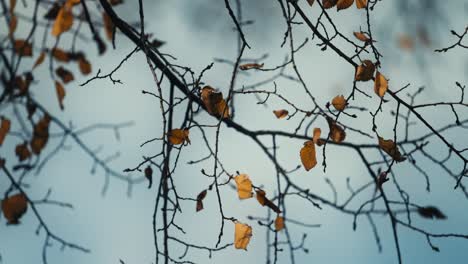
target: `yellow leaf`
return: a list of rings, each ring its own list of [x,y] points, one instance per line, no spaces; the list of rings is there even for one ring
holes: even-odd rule
[[[313,133],[313,142],[316,144],[320,143],[319,142],[319,141],[321,134],[321,129],[319,128],[314,128]]]
[[[52,35],[57,37],[58,36],[64,32],[69,31],[73,24],[73,14],[70,5],[65,4],[65,5],[61,7],[54,22],[52,30]]]
[[[317,163],[316,156],[315,146],[313,141],[308,141],[304,143],[304,145],[300,151],[300,157],[303,165],[306,170],[308,171],[315,167]]]
[[[328,9],[333,7],[337,4],[338,0],[322,0],[322,2],[323,8]]]
[[[176,145],[182,144],[186,142],[189,143],[190,143],[189,136],[189,129],[174,129],[168,132],[168,139],[171,144]]]
[[[377,71],[374,84],[374,90],[377,95],[382,98],[385,94],[388,89],[388,82],[385,77],[384,75]]]
[[[365,33],[361,32],[353,32],[354,36],[359,40],[363,42],[369,42],[370,39],[369,39]]]
[[[337,124],[336,123],[335,121],[330,118],[327,117],[327,121],[329,125],[330,134],[329,135],[332,140],[337,143],[339,143],[343,141],[345,139],[346,135],[346,134],[343,128]]]
[[[274,110],[273,112],[278,119],[281,119],[287,117],[287,116],[289,112],[287,110],[283,109],[279,110]]]
[[[347,103],[343,95],[339,95],[339,96],[334,97],[332,101],[332,104],[336,110],[341,111],[343,111],[345,108],[347,104]]]
[[[260,69],[264,66],[263,62],[262,64],[254,63],[249,63],[241,65],[240,64],[239,69],[244,71],[246,70],[253,69]]]
[[[16,39],[14,43],[14,49],[17,54],[21,56],[25,56],[29,57],[32,56],[32,45],[24,40],[22,39]]]
[[[348,8],[353,4],[354,0],[338,0],[337,5],[337,10],[339,11],[343,9],[347,9]]]
[[[0,146],[2,145],[6,136],[10,130],[11,126],[11,122],[9,119],[5,118],[2,115],[1,119],[0,130]]]
[[[312,6],[314,2],[314,0],[307,0],[307,1],[310,7],[311,6]]]
[[[5,217],[8,221],[8,224],[18,224],[19,220],[22,216],[27,210],[27,204],[28,202],[26,197],[23,193],[19,193],[19,194],[14,195],[4,199],[1,204],[2,206],[2,210]]]
[[[35,124],[33,133],[33,137],[30,143],[31,149],[34,154],[39,155],[42,150],[46,145],[48,141],[49,135],[49,126],[51,119],[47,114],[43,116],[43,118],[36,124]]]
[[[219,117],[225,118],[229,118],[229,108],[226,102],[223,98],[221,92],[214,91],[216,90],[210,86],[206,86],[202,88],[201,93],[201,98],[208,112],[209,113],[214,116]]]
[[[281,231],[285,226],[284,222],[284,218],[280,216],[276,216],[278,217],[275,220],[275,230],[277,231]]]
[[[9,35],[10,37],[13,36],[14,33],[17,27],[17,23],[18,21],[16,16],[15,15],[11,15],[9,26]]]
[[[252,229],[249,225],[238,222],[235,223],[235,224],[234,245],[236,249],[242,249],[246,250],[252,236]]]
[[[372,79],[375,69],[375,65],[369,60],[364,60],[361,65],[359,65],[356,71],[355,81],[368,81]]]
[[[45,52],[41,52],[40,56],[37,59],[34,64],[32,69],[34,69],[38,66],[42,64],[45,58],[46,53]]]
[[[237,186],[237,190],[239,199],[247,199],[252,197],[253,196],[252,191],[252,183],[247,174],[241,174],[234,177]]]
[[[113,36],[113,32],[114,26],[112,20],[109,15],[108,16],[106,12],[103,12],[102,17],[103,15],[103,20],[104,28],[106,35],[106,37],[109,39],[107,40],[112,40]]]
[[[398,149],[397,145],[394,141],[390,139],[386,140],[382,138],[379,135],[378,139],[379,147],[383,150],[395,160],[395,161],[400,162],[406,160],[406,158],[402,156],[399,150]]]
[[[367,0],[356,0],[356,5],[358,9],[366,8],[367,4]]]
[[[56,92],[59,104],[59,105],[62,111],[64,108],[63,101],[66,94],[66,92],[63,86],[60,82],[56,81],[55,82]]]

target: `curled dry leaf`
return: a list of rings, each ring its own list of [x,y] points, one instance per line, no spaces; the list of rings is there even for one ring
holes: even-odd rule
[[[27,142],[22,143],[24,144],[18,144],[15,149],[15,153],[19,160],[21,162],[27,159],[31,156],[31,153],[29,149],[28,150],[28,146]]]
[[[69,53],[59,48],[53,48],[52,51],[52,55],[54,58],[56,60],[60,62],[69,62],[70,58]]]
[[[240,222],[235,222],[235,224],[234,245],[236,249],[242,249],[246,250],[252,236],[252,227],[246,224],[244,224]]]
[[[418,213],[421,217],[429,219],[444,219],[448,218],[436,207],[434,206],[428,206],[424,207],[419,207],[418,209]]]
[[[84,55],[78,57],[78,62],[80,71],[83,75],[87,75],[91,73],[92,71],[92,67],[90,63],[85,57]]]
[[[56,81],[55,80],[55,85],[57,97],[61,111],[62,110],[64,109],[63,101],[66,94],[66,92],[63,86],[60,82]]]
[[[148,181],[149,185],[148,183],[148,189],[150,189],[152,185],[152,179],[153,171],[152,169],[149,165],[145,168],[144,173],[145,177]]]
[[[363,42],[367,42],[366,43],[370,41],[370,40],[367,35],[363,32],[362,31],[360,32],[353,32],[354,36],[359,40]]]
[[[23,193],[19,193],[19,194],[14,195],[2,200],[2,210],[4,215],[8,222],[8,224],[18,224],[19,220],[22,216],[27,210],[27,204],[28,202],[26,197]]]
[[[102,17],[103,17],[103,21],[105,33],[108,40],[112,40],[113,36],[114,25],[113,24],[112,20],[109,15],[108,16],[106,12],[103,12]]]
[[[323,8],[328,9],[333,7],[337,4],[338,0],[322,0],[322,2]]]
[[[273,211],[277,213],[281,213],[280,209],[271,201],[267,198],[266,199],[266,195],[265,191],[264,191],[260,189],[256,190],[256,198],[259,203],[263,206],[266,206],[273,210]]]
[[[382,98],[385,94],[388,89],[388,82],[385,77],[384,75],[377,71],[374,84],[374,91],[378,96]]]
[[[71,6],[67,3],[60,8],[55,18],[55,20],[51,31],[52,35],[56,37],[65,32],[71,29],[71,28],[73,24],[73,19],[74,19]]]
[[[315,167],[317,163],[315,145],[313,141],[308,141],[304,143],[304,145],[300,151],[300,155],[301,161],[306,171],[308,171]]]
[[[16,30],[18,21],[17,17],[13,14],[10,19],[9,26],[9,35],[11,38]]]
[[[364,60],[361,65],[359,65],[356,71],[355,81],[367,81],[371,80],[374,74],[375,69],[375,65],[369,60]]]
[[[196,212],[198,212],[204,209],[203,202],[203,201],[205,198],[207,194],[207,190],[206,189],[204,190],[197,195],[196,210]]]
[[[359,9],[366,8],[367,6],[367,0],[356,0],[356,7]]]
[[[275,230],[277,231],[281,231],[285,226],[284,222],[284,218],[280,216],[276,216],[278,217],[275,220]]]
[[[72,73],[63,67],[61,65],[60,67],[56,69],[55,73],[60,77],[62,81],[66,84],[74,80],[74,77]]]
[[[329,135],[332,140],[337,143],[339,143],[343,141],[345,139],[346,135],[346,134],[343,128],[339,125],[332,119],[328,117],[327,116],[327,121],[329,125]]]
[[[314,2],[314,0],[307,0],[307,1],[310,7],[311,6],[312,6]]]
[[[189,129],[174,129],[168,132],[168,139],[171,144],[176,145],[182,144],[185,143],[185,142],[190,143],[189,136]]]
[[[51,119],[47,114],[43,116],[43,118],[36,124],[35,124],[33,133],[33,137],[30,143],[31,149],[34,154],[39,155],[42,150],[46,145],[48,141],[49,137],[49,127]]]
[[[244,71],[246,70],[255,69],[260,69],[264,66],[263,62],[262,64],[254,63],[249,63],[241,65],[240,64],[239,69]]]
[[[313,133],[313,142],[318,145],[320,140],[321,133],[321,129],[319,128],[314,128]]]
[[[237,186],[237,190],[239,199],[247,199],[252,197],[253,196],[252,191],[252,183],[247,174],[241,174],[234,177]]]
[[[397,145],[394,141],[390,139],[386,140],[382,138],[379,135],[378,139],[378,143],[380,148],[383,150],[389,155],[397,162],[400,162],[406,160],[406,158],[405,157],[401,155],[400,151],[398,149]]]
[[[377,180],[377,184],[379,188],[382,187],[383,184],[389,180],[389,178],[387,178],[387,173],[385,172],[381,172]]]
[[[279,119],[283,119],[283,118],[287,117],[287,116],[289,112],[287,110],[283,109],[279,110],[274,110],[273,112],[275,116]]]
[[[43,63],[44,59],[45,59],[46,53],[43,51],[36,60],[34,64],[32,69],[34,69]]]
[[[221,92],[218,92],[213,88],[209,86],[206,86],[202,88],[201,93],[201,98],[208,112],[212,115],[217,117],[228,118],[229,118],[229,108],[225,100],[224,100]]]
[[[340,12],[340,10],[349,8],[354,2],[354,0],[338,0],[337,4],[336,4],[338,12],[339,10]]]
[[[2,116],[1,118],[0,131],[0,146],[2,145],[6,136],[10,130],[11,126],[11,121],[8,119]]]
[[[10,0],[10,4],[9,9],[10,14],[13,14],[14,10],[16,6],[17,1],[15,0]]]
[[[345,108],[347,104],[347,103],[343,95],[339,95],[339,96],[334,97],[332,101],[332,104],[336,110],[341,111],[343,111]]]
[[[20,56],[28,57],[32,56],[33,51],[32,49],[32,45],[24,40],[22,39],[18,39],[14,41],[14,49],[16,53]]]

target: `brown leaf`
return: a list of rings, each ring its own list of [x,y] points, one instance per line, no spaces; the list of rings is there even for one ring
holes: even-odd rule
[[[8,224],[19,224],[19,220],[22,216],[27,210],[27,206],[28,202],[26,197],[23,193],[19,193],[19,194],[14,195],[2,200],[2,210],[4,215],[8,222]]]
[[[204,209],[203,205],[203,201],[205,198],[207,194],[207,190],[206,189],[204,190],[197,195],[196,210],[196,212],[198,212]]]
[[[78,62],[80,71],[83,75],[87,75],[91,73],[92,71],[92,67],[89,61],[83,56],[79,56],[78,58]]]
[[[366,8],[367,6],[367,0],[356,0],[356,7],[359,9]]]
[[[176,145],[182,144],[185,143],[185,142],[190,143],[189,136],[189,129],[174,129],[168,132],[168,139],[171,144]]]
[[[71,7],[69,5],[65,4],[59,10],[54,22],[52,29],[52,35],[56,37],[65,32],[71,29],[73,22],[74,19]]]
[[[316,144],[318,144],[320,139],[321,133],[321,129],[319,128],[314,128],[313,133],[313,142]]]
[[[287,110],[283,109],[279,110],[274,110],[273,112],[275,116],[279,119],[281,119],[287,117],[287,116],[289,112]]]
[[[123,3],[123,0],[109,0],[109,3],[113,6],[118,5]]]
[[[70,58],[69,53],[59,48],[53,48],[52,51],[52,55],[57,61],[64,62],[69,62]]]
[[[41,53],[35,62],[32,69],[34,69],[38,66],[42,64],[45,58],[46,54],[44,51],[42,52]]]
[[[108,39],[108,40],[112,40],[113,36],[113,33],[114,25],[110,16],[105,12],[102,13],[104,28],[105,32]]]
[[[10,14],[14,14],[13,13],[16,6],[17,1],[15,0],[10,0],[9,10]]]
[[[252,236],[252,229],[249,225],[238,222],[235,222],[235,224],[234,245],[236,249],[242,249],[246,250]]]
[[[263,62],[262,64],[254,63],[249,63],[241,65],[240,64],[239,69],[244,71],[246,70],[253,69],[260,69],[264,66]]]
[[[328,9],[333,7],[337,4],[338,0],[322,0],[322,2],[323,8]]]
[[[66,94],[66,92],[63,86],[60,82],[56,81],[55,80],[55,85],[57,97],[61,111],[62,110],[64,109],[63,101]]]
[[[448,218],[436,207],[434,206],[428,206],[424,207],[419,207],[418,209],[418,213],[421,217],[429,219],[444,219]]]
[[[378,139],[378,143],[380,148],[383,150],[395,160],[395,161],[400,162],[406,160],[406,158],[402,156],[399,150],[398,149],[397,145],[394,141],[390,139],[386,140],[382,138],[379,135]]]
[[[327,121],[329,125],[330,134],[329,135],[332,140],[337,143],[339,143],[343,141],[345,139],[346,135],[346,134],[343,128],[337,124],[336,123],[333,119],[327,117]]]
[[[265,191],[264,191],[260,189],[256,190],[256,198],[259,203],[263,206],[266,206],[273,210],[273,211],[277,213],[281,213],[280,209],[271,201],[267,198],[266,199],[266,195]]]
[[[347,9],[348,8],[353,4],[354,0],[338,0],[337,5],[336,3],[337,7],[337,11],[339,11],[343,9]]]
[[[223,98],[221,92],[218,92],[213,88],[209,86],[205,86],[201,91],[201,98],[208,112],[212,115],[218,117],[229,118],[229,108],[226,102]]]
[[[334,97],[332,101],[332,104],[336,110],[341,111],[343,111],[345,108],[347,104],[347,103],[343,95],[339,95],[339,96]]]
[[[32,49],[32,45],[24,40],[22,39],[16,39],[14,43],[14,49],[17,54],[21,56],[29,57],[32,56],[33,51]]]
[[[306,171],[308,171],[315,167],[317,163],[316,156],[315,145],[313,141],[308,141],[304,143],[304,145],[300,151],[300,155],[301,161]]]
[[[2,145],[6,137],[6,136],[9,132],[11,127],[11,121],[8,119],[2,116],[1,118],[0,131],[0,146]]]
[[[16,16],[15,15],[11,15],[10,21],[9,24],[9,35],[11,38],[16,30],[18,21]]]
[[[15,149],[15,153],[19,160],[21,162],[27,159],[31,156],[31,153],[28,148],[27,142],[22,143],[24,144],[18,144]]]
[[[49,137],[49,127],[51,119],[47,114],[45,115],[44,115],[42,119],[34,126],[33,137],[30,143],[31,149],[34,154],[39,155],[42,150],[46,145],[48,141]]]
[[[362,31],[360,32],[353,32],[354,36],[359,40],[363,42],[367,42],[366,43],[370,41],[370,40],[367,35],[363,32]]]
[[[375,69],[375,65],[369,60],[364,60],[361,65],[358,66],[356,73],[355,80],[358,81],[368,81],[372,79],[374,74]]]
[[[61,66],[60,67],[56,69],[55,73],[60,77],[65,84],[66,84],[74,80],[74,77],[72,73],[66,69]]]
[[[47,12],[44,16],[45,19],[50,20],[56,20],[57,17],[61,7],[60,6],[56,1],[52,6]]]
[[[314,2],[314,0],[307,0],[307,1],[310,7],[311,6],[312,6]]]
[[[145,176],[149,183],[148,188],[149,189],[151,188],[152,184],[152,179],[153,171],[151,167],[151,166],[148,165],[145,169],[144,172]]]
[[[284,218],[280,216],[276,216],[278,217],[275,220],[275,230],[277,231],[281,231],[285,226],[284,222]]]
[[[382,98],[385,94],[388,89],[388,82],[383,74],[382,74],[378,71],[377,71],[374,84],[374,91],[378,96]]]
[[[253,196],[252,191],[252,183],[247,174],[241,174],[234,177],[235,183],[236,181],[238,195],[239,199],[247,199],[252,197]]]

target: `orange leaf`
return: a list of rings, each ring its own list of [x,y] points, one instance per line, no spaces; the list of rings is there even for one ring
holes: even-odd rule
[[[359,40],[363,42],[369,42],[370,40],[366,34],[362,32],[353,32],[354,36]]]
[[[287,117],[288,113],[288,111],[284,109],[280,109],[282,110],[274,110],[273,112],[278,119],[281,119]]]
[[[69,57],[69,53],[59,48],[53,48],[52,51],[52,55],[57,61],[64,62],[69,62],[70,58]]]
[[[55,73],[60,77],[65,84],[66,84],[74,80],[74,77],[72,73],[66,69],[61,66],[60,67],[56,69]]]
[[[171,144],[176,145],[182,144],[186,142],[189,143],[190,143],[189,136],[189,129],[174,129],[168,132],[168,139]]]
[[[28,142],[26,142],[22,144],[18,144],[15,149],[15,153],[17,156],[20,162],[21,162],[27,159],[31,156],[31,153],[28,148],[27,143]]]
[[[323,8],[328,9],[333,7],[337,4],[338,0],[322,0],[322,2]]]
[[[71,29],[71,28],[73,24],[73,19],[74,19],[70,4],[65,4],[59,10],[54,22],[51,34],[56,37],[63,33]]]
[[[23,193],[19,193],[19,194],[14,195],[2,200],[2,210],[5,217],[8,221],[8,224],[19,224],[19,220],[22,216],[27,210],[27,204],[28,202],[26,197]]]
[[[388,89],[388,82],[385,77],[384,75],[377,71],[374,84],[374,90],[377,95],[382,98],[385,94]]]
[[[37,59],[34,64],[32,69],[34,69],[38,66],[42,64],[45,58],[46,53],[45,52],[41,52],[40,56]]]
[[[229,108],[226,102],[223,98],[221,92],[218,92],[213,88],[209,86],[206,86],[202,88],[201,93],[201,98],[208,112],[209,113],[214,116],[218,117],[229,118]]]
[[[106,14],[108,13],[103,12],[102,17],[103,15],[103,20],[104,28],[106,35],[108,39],[108,40],[112,40],[113,36],[113,32],[114,26],[112,20],[109,15]]]
[[[56,92],[59,104],[59,105],[62,111],[64,108],[63,101],[66,94],[66,92],[63,86],[60,82],[56,81],[55,82]]]
[[[263,62],[262,64],[254,63],[249,63],[241,65],[240,64],[239,69],[244,71],[246,70],[253,69],[260,69],[264,66]]]
[[[378,137],[378,139],[379,147],[383,150],[395,160],[395,161],[400,162],[406,160],[406,158],[402,156],[399,150],[398,149],[397,145],[394,141],[390,139],[386,140],[380,137]]]
[[[316,156],[315,145],[313,141],[308,141],[304,143],[304,145],[300,151],[300,155],[301,161],[306,171],[308,171],[315,167],[317,163]]]
[[[47,114],[45,115],[44,115],[42,119],[34,126],[33,137],[30,143],[31,149],[34,154],[39,155],[42,150],[46,145],[48,141],[49,135],[49,126],[51,119]]]
[[[17,54],[21,56],[25,56],[29,57],[32,56],[32,45],[24,40],[20,39],[16,39],[14,43],[14,49]]]
[[[364,60],[361,65],[359,65],[356,71],[355,81],[368,81],[372,79],[375,69],[375,65],[369,60]]]
[[[11,122],[9,119],[5,118],[2,115],[1,119],[0,130],[0,146],[2,145],[6,136],[10,130],[11,126]]]
[[[241,174],[234,177],[237,186],[237,190],[239,199],[247,199],[252,197],[253,196],[252,191],[252,183],[247,174]]]
[[[343,111],[345,108],[347,104],[347,103],[343,95],[339,95],[339,96],[334,97],[332,101],[332,104],[336,110],[341,111]]]
[[[356,5],[358,9],[366,8],[367,4],[367,0],[356,0]]]
[[[330,118],[327,117],[327,121],[329,125],[329,130],[330,128],[329,135],[330,137],[334,142],[339,143],[343,141],[345,139],[346,135],[346,134],[343,128],[337,124],[336,123],[335,121]]]
[[[319,141],[321,134],[321,129],[319,128],[314,128],[313,133],[313,142],[316,144],[320,143],[319,142]]]
[[[338,0],[337,5],[337,10],[339,11],[343,9],[347,9],[348,8],[353,4],[354,0]]]
[[[246,250],[252,236],[252,229],[249,225],[238,222],[235,222],[235,224],[234,245],[236,249],[242,249]]]
[[[280,216],[276,216],[278,217],[275,220],[275,230],[277,231],[281,231],[285,226],[284,222],[284,218]]]

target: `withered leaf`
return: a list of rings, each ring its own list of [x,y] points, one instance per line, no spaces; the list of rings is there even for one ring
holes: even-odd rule
[[[66,94],[66,92],[63,86],[60,82],[56,81],[55,80],[55,85],[57,97],[58,99],[59,105],[62,111],[64,108],[63,101]]]
[[[31,156],[31,153],[29,149],[28,150],[28,146],[27,142],[22,143],[24,144],[18,144],[15,149],[15,153],[19,160],[21,162],[27,159]]]
[[[397,145],[394,141],[390,139],[386,140],[379,136],[378,139],[378,143],[380,148],[389,155],[397,162],[400,162],[406,160],[406,158],[405,157],[401,155],[400,151],[398,149]]]
[[[343,111],[345,108],[347,104],[346,100],[343,95],[341,95],[334,97],[332,100],[332,104],[336,110],[341,111]]]
[[[177,145],[185,143],[185,142],[190,143],[189,134],[189,129],[174,129],[170,131],[169,131],[167,136],[170,143],[174,145]]]
[[[337,4],[336,4],[338,12],[339,11],[343,9],[347,9],[348,8],[353,4],[354,0],[338,0]]]
[[[58,36],[63,33],[71,29],[73,22],[74,19],[71,7],[69,5],[65,4],[59,10],[54,22],[52,29],[52,35],[57,37]]]
[[[387,178],[387,173],[385,172],[381,172],[377,180],[377,183],[378,187],[382,187],[383,184],[389,180],[389,178]]]
[[[44,16],[45,19],[50,20],[54,20],[56,19],[58,14],[60,10],[60,6],[56,1],[49,10],[48,10]]]
[[[252,183],[247,174],[241,174],[234,177],[237,186],[237,190],[239,199],[247,199],[252,197],[253,196],[252,191]]]
[[[315,145],[313,141],[306,141],[300,151],[300,155],[301,161],[306,171],[308,171],[315,167],[317,163]]]
[[[109,3],[113,6],[118,5],[123,3],[123,0],[109,0]]]
[[[388,89],[388,82],[383,74],[382,74],[378,71],[377,71],[374,84],[374,91],[378,96],[382,98],[385,94]]]
[[[52,51],[52,55],[57,61],[64,62],[69,62],[70,58],[69,53],[59,48],[53,48]]]
[[[10,0],[10,4],[9,9],[10,14],[13,14],[14,10],[16,6],[17,1],[15,0]]]
[[[18,20],[16,16],[15,15],[11,15],[10,21],[9,24],[9,35],[10,37],[13,36],[14,32],[16,31]]]
[[[314,128],[313,133],[313,142],[318,145],[319,143],[320,138],[321,134],[321,129],[319,128]]]
[[[428,206],[424,207],[419,207],[418,209],[418,213],[421,217],[429,219],[444,219],[448,218],[436,207],[434,206]]]
[[[367,42],[366,43],[370,41],[370,40],[367,35],[363,32],[362,31],[360,32],[353,32],[354,36],[359,40],[363,42]]]
[[[224,100],[221,92],[218,92],[213,88],[209,86],[206,86],[202,88],[201,93],[201,98],[208,112],[212,115],[218,117],[229,118],[229,108],[225,100]]]
[[[44,51],[43,51],[36,60],[34,64],[32,69],[34,69],[38,66],[42,64],[45,58],[46,54]]]
[[[398,39],[399,47],[404,50],[410,51],[413,50],[414,46],[414,42],[412,38],[409,36],[405,34],[401,35],[400,35]]]
[[[74,77],[72,73],[63,67],[61,66],[57,68],[55,72],[61,79],[65,84],[66,84],[74,80]]]
[[[275,230],[277,231],[281,231],[285,226],[284,222],[284,218],[280,216],[276,216],[278,217],[275,220]]]
[[[4,215],[8,222],[8,224],[19,224],[19,220],[22,216],[27,210],[27,206],[28,202],[26,196],[22,193],[18,193],[20,194],[13,195],[3,200],[2,201],[2,210]]]
[[[333,7],[337,4],[338,0],[322,0],[322,2],[323,8],[328,9]]]
[[[359,9],[366,8],[367,6],[367,0],[356,0],[356,7]]]
[[[374,74],[375,69],[375,65],[369,60],[364,60],[361,65],[359,65],[356,71],[355,81],[367,81],[371,80]]]
[[[80,71],[83,75],[87,75],[91,73],[92,71],[92,67],[89,61],[83,56],[79,56],[78,58],[78,62]]]
[[[34,154],[39,155],[42,150],[46,145],[48,141],[49,137],[49,127],[51,119],[49,115],[45,114],[43,117],[37,124],[35,124],[33,132],[33,137],[30,143],[31,149]]]
[[[33,51],[32,49],[32,45],[25,40],[21,39],[17,39],[14,43],[14,49],[17,54],[21,56],[29,57],[32,56]]]
[[[196,212],[198,212],[204,209],[203,202],[203,201],[207,194],[207,190],[206,189],[204,190],[197,195],[196,210]]]
[[[11,126],[11,121],[8,119],[2,116],[1,118],[0,131],[0,146],[2,145],[6,137],[10,130]]]
[[[240,222],[235,222],[235,224],[234,245],[236,249],[242,249],[246,250],[252,236],[252,227],[246,224],[244,224]]]
[[[279,110],[274,110],[273,112],[275,116],[279,119],[283,119],[283,118],[287,117],[287,116],[289,112],[287,110],[283,109]]]
[[[244,71],[246,70],[253,69],[260,69],[264,66],[263,62],[262,64],[254,63],[249,63],[241,65],[240,64],[239,69]]]
[[[266,195],[265,191],[264,191],[260,189],[256,190],[256,198],[259,203],[263,206],[266,206],[273,210],[273,211],[277,213],[281,213],[280,209],[271,201],[267,198],[266,199]]]
[[[339,143],[343,141],[345,139],[346,135],[346,134],[343,128],[339,125],[332,119],[328,117],[327,116],[327,120],[329,127],[329,135],[332,140],[337,143]]]
[[[105,12],[102,13],[104,27],[105,33],[108,40],[112,40],[113,36],[113,34],[114,26],[111,17]]]
[[[152,178],[153,172],[152,168],[149,165],[145,168],[144,173],[144,174],[149,183],[148,188],[149,189],[151,188],[152,184]]]
[[[312,6],[314,2],[314,0],[307,0],[307,1],[310,7],[311,6]]]

